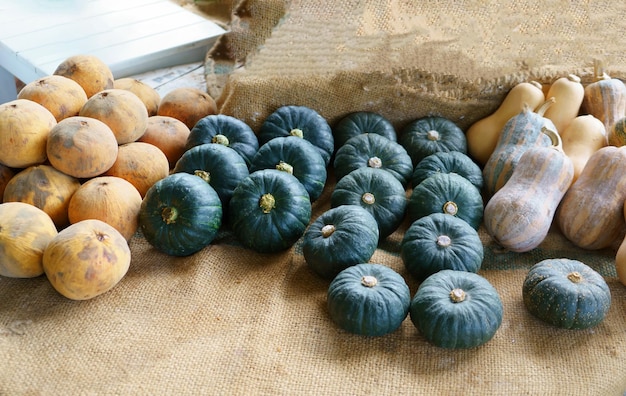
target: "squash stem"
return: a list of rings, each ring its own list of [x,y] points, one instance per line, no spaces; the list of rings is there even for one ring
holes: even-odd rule
[[[440,140],[440,135],[438,131],[434,130],[431,130],[427,132],[427,136],[428,140],[432,141],[436,141]]]
[[[225,146],[229,146],[229,139],[225,136],[221,134],[216,134],[212,139],[212,143],[221,144]]]
[[[376,286],[377,282],[377,278],[373,276],[369,275],[364,275],[361,279],[361,283],[363,286],[370,287],[370,288]]]
[[[174,207],[166,207],[162,209],[161,214],[163,221],[167,224],[171,224],[176,222],[178,216],[178,212],[176,208]]]
[[[375,156],[374,157],[370,157],[368,160],[368,166],[372,168],[381,168],[382,166],[382,161],[379,157]]]
[[[446,235],[439,235],[437,238],[437,245],[441,247],[448,247],[452,244],[450,243],[452,242],[450,237]]]
[[[259,207],[262,209],[263,213],[267,214],[271,212],[275,207],[275,199],[272,194],[268,193],[262,195],[259,201]]]
[[[305,137],[304,136],[304,134],[302,130],[298,128],[295,128],[290,131],[290,135],[293,136],[301,138]]]
[[[573,271],[567,275],[567,277],[571,282],[576,283],[580,283],[583,279],[582,275],[577,271]]]
[[[446,214],[452,215],[456,215],[458,211],[458,206],[455,202],[451,201],[447,201],[443,206],[443,212]]]
[[[462,289],[458,288],[454,288],[450,293],[450,299],[455,303],[463,302],[465,300],[466,296],[465,292]]]
[[[195,170],[194,173],[194,175],[199,177],[205,181],[206,183],[210,183],[211,179],[210,174],[208,171],[202,170]]]
[[[361,198],[364,203],[370,205],[374,204],[376,200],[374,195],[371,192],[367,192],[363,194]]]
[[[544,115],[547,110],[552,104],[556,102],[556,98],[555,97],[551,97],[548,99],[542,104],[537,108],[535,112],[540,116],[544,116]]]
[[[293,175],[293,166],[283,161],[280,161],[276,166],[275,168],[280,171],[283,171],[292,175]]]
[[[324,225],[321,230],[321,233],[324,238],[328,238],[329,237],[333,234],[336,229],[336,227],[335,226],[331,224],[326,224],[328,225]]]

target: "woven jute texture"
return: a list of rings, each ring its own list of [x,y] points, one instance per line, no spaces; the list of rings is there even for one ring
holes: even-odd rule
[[[190,257],[176,258],[160,253],[138,233],[130,241],[132,260],[128,274],[114,289],[92,300],[77,302],[61,297],[44,277],[29,279],[0,278],[0,395],[569,395],[623,395],[626,390],[626,288],[615,279],[614,250],[586,251],[572,246],[555,228],[538,248],[522,254],[501,251],[480,228],[479,232],[485,248],[485,259],[479,273],[495,286],[504,304],[504,321],[492,340],[472,350],[444,350],[429,344],[407,318],[396,332],[373,339],[346,333],[330,320],[325,303],[328,283],[310,271],[301,252],[301,240],[284,252],[261,255],[242,247],[226,227],[211,245]],[[625,76],[626,64],[621,46],[626,24],[625,5],[619,2],[367,1],[248,1],[234,3],[231,30],[207,56],[207,86],[220,101],[222,113],[235,115],[257,128],[267,114],[283,104],[309,105],[332,122],[351,110],[374,110],[388,117],[398,126],[423,114],[440,113],[462,124],[491,111],[513,82],[534,78],[547,82],[564,72],[589,76],[593,58],[602,57],[611,75]],[[612,305],[605,320],[594,328],[576,331],[553,328],[530,315],[523,305],[521,287],[528,269],[543,258],[578,258],[605,276],[612,294]],[[419,285],[406,271],[398,253],[407,222],[380,244],[371,261],[392,267],[405,278],[413,295]],[[325,191],[313,205],[313,219],[330,208],[330,195],[335,184],[331,171]]]

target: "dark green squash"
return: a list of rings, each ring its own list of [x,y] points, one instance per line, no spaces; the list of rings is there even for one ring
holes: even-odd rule
[[[407,205],[406,191],[400,182],[383,169],[365,167],[354,170],[337,182],[331,196],[331,207],[337,207],[341,205],[358,205],[368,210],[377,221],[381,240],[395,231],[403,221]]]
[[[199,120],[190,131],[186,145],[186,150],[201,144],[210,143],[218,143],[231,148],[237,152],[244,160],[248,166],[259,147],[259,142],[257,136],[251,128],[243,121],[231,116],[220,114],[211,114]]]
[[[412,160],[414,168],[424,158],[436,152],[444,152],[457,151],[467,154],[467,141],[464,132],[452,121],[444,117],[438,116],[426,116],[418,119],[410,123],[403,128],[398,140],[401,145],[406,149]]]
[[[247,177],[243,179],[235,190],[229,204],[229,215],[230,223],[233,233],[242,245],[260,253],[270,253],[284,250],[292,246],[304,233],[311,219],[311,204],[308,192],[296,177],[285,172],[273,169],[266,169],[253,172]]]
[[[368,133],[358,135],[351,138],[337,150],[333,164],[334,168],[335,176],[338,180],[354,170],[363,167],[369,167],[383,169],[389,172],[405,186],[407,185],[413,171],[411,159],[404,148],[400,144],[380,135]]]
[[[482,190],[483,184],[483,180],[482,169],[466,154],[456,151],[449,152],[436,152],[426,157],[417,164],[414,169],[411,178],[412,187],[416,186],[428,177],[436,173],[456,173],[470,181],[478,190]]]
[[[217,235],[222,222],[222,205],[218,195],[211,186],[199,177],[186,173],[176,173],[168,176],[156,182],[147,192],[142,202],[140,209],[138,222],[142,233],[148,242],[157,249],[172,256],[188,256],[200,250],[210,244]]]
[[[251,162],[250,167],[251,172],[263,169],[277,169],[285,171],[294,175],[304,186],[308,192],[312,202],[316,200],[321,194],[325,186],[327,175],[327,170],[323,159],[319,151],[309,142],[303,139],[293,139],[289,137],[279,137],[271,140],[261,146]]]
[[[380,264],[362,263],[347,268],[339,273],[330,283],[327,294],[327,301],[330,317],[334,323],[347,332],[367,336],[381,336],[391,333],[399,328],[407,316],[410,302],[410,291],[402,276],[390,268]]]
[[[174,167],[173,173],[178,173],[183,172],[196,175],[200,177],[210,184],[215,190],[220,198],[223,208],[227,209],[234,190],[243,179],[249,175],[248,167],[243,158],[232,148],[218,144],[213,144],[207,143],[195,146],[185,151]]]
[[[611,295],[609,287],[603,277],[589,266],[579,261],[565,258],[547,259],[535,264],[529,271],[523,283],[522,292],[524,304],[530,313],[541,320],[557,327],[569,329],[585,329],[598,325],[605,317],[609,310],[611,303]]]
[[[426,340],[439,347],[451,349],[465,349],[478,347],[491,340],[501,325],[503,317],[503,304],[497,291],[484,277],[472,272],[449,270],[442,270],[428,277],[421,283],[410,304],[410,319]]]
[[[276,137],[294,136],[307,140],[317,147],[321,154],[326,166],[330,164],[330,159],[334,151],[334,137],[330,126],[326,120],[317,112],[309,107],[303,106],[288,105],[280,107],[268,116],[261,125],[258,138],[261,145]]]
[[[356,205],[343,205],[328,210],[321,214],[308,228],[303,236],[302,251],[307,264],[315,273],[324,278],[331,279],[344,269],[350,266],[368,262],[377,248],[379,237],[378,225],[375,219],[366,209]]]
[[[368,111],[358,111],[349,114],[340,119],[333,129],[335,144],[335,148],[339,148],[352,137],[367,133],[376,134],[387,138],[392,141],[397,142],[397,133],[392,123],[379,113]]]
[[[481,266],[484,256],[483,245],[477,231],[465,221],[459,218],[441,213],[435,213],[419,219],[412,223],[405,233],[401,245],[401,257],[404,264],[410,274],[420,281],[441,270],[447,269],[472,272],[477,273]]]
[[[408,201],[408,217],[411,222],[433,213],[443,213],[458,217],[470,224],[474,229],[478,229],[482,221],[484,209],[483,199],[481,193],[470,181],[455,173],[437,173],[429,177],[413,188]]]

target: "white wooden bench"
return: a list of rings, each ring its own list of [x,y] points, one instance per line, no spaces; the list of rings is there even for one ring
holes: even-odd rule
[[[188,10],[170,0],[0,0],[0,104],[17,98],[15,77],[24,83],[52,74],[62,61],[72,55],[89,54],[97,56],[110,67],[115,78],[125,77],[160,68],[202,61],[210,47],[225,30],[202,16]]]

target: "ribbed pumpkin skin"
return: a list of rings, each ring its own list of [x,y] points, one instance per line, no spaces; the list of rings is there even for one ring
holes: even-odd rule
[[[385,170],[367,167],[356,169],[337,182],[331,196],[331,207],[337,207],[341,205],[358,205],[368,210],[377,221],[381,239],[385,238],[395,231],[403,221],[407,205],[406,193],[402,184]],[[368,196],[373,198],[373,202],[367,200]]]
[[[212,242],[216,236],[222,222],[222,206],[219,197],[213,188],[201,178],[187,173],[175,173],[155,183],[147,192],[142,203],[139,215],[139,223],[141,231],[146,239],[152,246],[165,253],[174,256],[188,256],[200,250]]]
[[[583,111],[594,116],[599,119],[604,123],[607,133],[611,130],[612,125],[620,119],[626,116],[626,85],[620,80],[602,73],[596,76],[596,81],[585,86],[584,91],[584,98],[581,106]]]
[[[319,198],[325,186],[327,176],[327,172],[325,162],[317,148],[307,141],[303,139],[294,139],[287,137],[279,137],[271,140],[261,146],[252,160],[250,166],[250,171],[252,172],[263,169],[277,169],[277,167],[284,165],[290,165],[292,173],[305,187],[312,202]]]
[[[580,261],[564,258],[543,260],[533,266],[528,273],[524,281],[522,289],[523,301],[529,312],[541,320],[558,327],[569,329],[583,329],[592,327],[600,323],[606,315],[611,305],[611,295],[609,287],[603,277],[590,267]]]
[[[405,148],[411,157],[413,166],[415,166],[424,158],[436,152],[441,152],[458,151],[463,153],[467,153],[467,140],[464,132],[453,122],[446,118],[438,116],[428,116],[417,119],[404,127],[398,139],[399,143]]]
[[[351,138],[337,150],[333,164],[336,178],[340,179],[352,171],[362,167],[368,167],[383,169],[389,172],[405,186],[407,185],[413,170],[412,161],[405,149],[398,143],[390,140],[380,135],[367,133],[359,135]]]
[[[430,342],[439,347],[453,349],[465,349],[477,347],[491,340],[501,325],[503,314],[503,305],[497,290],[484,278],[478,274],[464,271],[442,270],[430,276],[421,283],[410,304],[410,319],[423,336]],[[463,301],[455,302],[450,295],[454,289],[460,289],[466,294]]]
[[[339,327],[351,333],[367,336],[381,336],[397,330],[407,316],[410,303],[410,291],[402,276],[390,268],[380,264],[362,263],[350,267],[340,272],[329,285],[327,296],[327,301],[330,317]],[[376,284],[371,287],[364,285],[368,279],[363,277],[372,277],[376,279]]]
[[[261,145],[276,137],[294,136],[298,136],[307,140],[317,147],[324,159],[326,165],[330,164],[330,159],[334,151],[334,139],[331,127],[321,115],[311,108],[304,106],[295,106],[292,105],[280,107],[267,117],[262,124],[260,128],[258,138]]]
[[[440,213],[436,213],[424,217],[412,223],[405,233],[401,245],[401,257],[405,266],[411,275],[420,281],[437,272],[444,269],[477,272],[481,267],[484,256],[484,249],[477,231],[466,222],[456,217]]]
[[[547,235],[552,223],[555,213],[560,202],[573,180],[574,171],[572,162],[562,151],[551,147],[533,147],[524,152],[507,183],[492,196],[487,203],[484,210],[484,224],[488,234],[492,237],[494,241],[506,249],[517,252],[524,252],[532,250],[541,244]]]
[[[229,215],[231,228],[241,244],[246,247],[260,253],[271,253],[284,250],[292,246],[304,233],[310,221],[311,215],[311,204],[308,193],[296,177],[285,172],[273,169],[266,169],[252,172],[249,176],[242,180],[234,192],[229,205]],[[274,207],[268,210],[261,206],[261,201],[270,196],[274,199]]]
[[[477,230],[482,221],[484,205],[482,196],[480,192],[473,184],[463,177],[454,173],[438,173],[429,177],[413,189],[408,201],[408,217],[411,222],[415,221],[425,216],[435,213],[446,213],[449,215],[453,215],[465,221]],[[456,213],[445,212],[449,206],[456,206]]]
[[[174,167],[173,173],[179,173],[184,172],[192,175],[200,172],[204,172],[201,176],[214,188],[222,203],[223,208],[227,209],[234,190],[243,179],[249,175],[248,166],[242,156],[233,149],[224,145],[208,143],[195,146],[185,151]]]
[[[470,181],[480,191],[483,186],[483,177],[481,168],[466,154],[456,151],[449,152],[439,152],[429,155],[417,164],[414,169],[411,178],[412,187],[419,185],[422,181],[436,173],[456,173]]]
[[[200,119],[191,129],[186,144],[186,150],[201,144],[210,143],[216,143],[224,145],[233,149],[242,157],[248,167],[252,158],[256,153],[259,147],[258,138],[252,129],[244,122],[234,117],[220,114],[211,114]]]
[[[385,137],[392,141],[397,142],[397,136],[394,126],[383,116],[375,112],[361,111],[351,113],[344,117],[337,123],[333,129],[333,133],[335,142],[335,147],[340,148],[346,141],[355,136],[366,133],[377,134]]]
[[[598,150],[591,156],[579,177],[570,187],[562,199],[556,215],[556,220],[560,229],[565,237],[578,247],[591,250],[606,248],[623,237],[622,230],[625,225],[623,210],[626,195],[626,146],[619,147],[607,146]]]
[[[374,217],[365,209],[356,205],[344,205],[328,210],[318,217],[308,228],[303,236],[302,251],[307,264],[315,273],[324,278],[331,279],[344,269],[350,266],[368,262],[377,248],[379,237],[378,225]]]
[[[496,146],[488,161],[483,168],[483,177],[486,196],[490,197],[504,185],[512,175],[514,169],[523,153],[529,148],[535,146],[542,146],[546,147],[551,145],[551,139],[543,133],[541,129],[545,127],[553,131],[556,131],[554,124],[548,119],[537,113],[529,109],[525,109],[507,122],[502,130]]]

